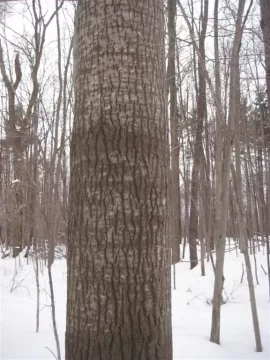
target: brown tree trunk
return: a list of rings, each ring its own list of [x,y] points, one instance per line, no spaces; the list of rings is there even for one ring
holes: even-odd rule
[[[224,133],[224,128],[225,118],[223,114],[221,98],[221,86],[220,63],[219,40],[219,20],[218,16],[219,8],[219,0],[215,0],[214,11],[214,40],[215,62],[215,85],[216,107],[216,138],[215,145],[216,143],[215,160],[215,212],[215,231],[214,238],[218,237],[217,231],[219,228],[221,220],[221,201],[222,181],[221,183],[222,175],[222,148]]]
[[[81,0],[78,4],[75,37],[75,120],[72,137],[69,222],[68,239],[68,279],[66,343],[66,360],[129,360],[133,359],[156,360],[172,360],[170,285],[170,250],[167,225],[167,214],[168,172],[169,168],[166,114],[166,82],[164,38],[164,4],[162,0],[119,0],[116,5],[106,0]]]
[[[263,35],[263,39],[265,50],[265,55],[266,75],[267,94],[268,98],[268,104],[270,104],[270,1],[268,0],[260,0],[261,18],[261,27]]]
[[[266,76],[267,93],[268,101],[268,109],[270,104],[270,4],[269,0],[260,0],[261,16],[261,25],[265,50],[265,54]],[[267,202],[268,200],[267,213],[268,217],[267,221],[268,225],[268,229],[267,233],[268,235],[266,240],[267,250],[267,258],[268,270],[270,267],[269,252],[270,252],[269,248],[270,222],[270,167],[268,167],[267,192]],[[270,275],[269,277],[269,295],[270,293]],[[268,115],[270,119],[270,114],[268,114]]]
[[[7,139],[13,151],[13,158],[15,201],[15,220],[13,225],[15,230],[13,240],[13,257],[17,257],[22,249],[23,243],[23,198],[22,179],[24,156],[24,146],[22,145],[26,129],[22,116],[16,107],[16,91],[21,81],[22,77],[19,55],[16,55],[14,66],[16,77],[14,84],[9,78],[5,66],[2,46],[0,41],[0,68],[2,77],[8,93],[8,119],[6,122],[6,131]]]
[[[21,139],[17,137],[14,142],[13,151],[14,159],[13,163],[14,169],[14,178],[16,182],[14,186],[15,190],[15,203],[16,201],[15,210],[15,232],[13,242],[13,257],[17,257],[22,250],[23,244],[23,194],[22,183],[23,164],[24,160],[23,155],[23,151],[20,145]]]
[[[245,0],[239,0],[237,17],[231,58],[230,75],[230,100],[229,111],[228,128],[224,140],[223,151],[222,178],[216,180],[222,182],[220,221],[216,233],[216,267],[214,289],[212,315],[212,321],[210,341],[215,343],[220,344],[220,321],[223,285],[224,279],[223,272],[225,253],[226,238],[227,220],[229,200],[229,191],[230,169],[234,135],[235,126],[234,122],[236,114],[236,85],[237,79],[236,74],[238,70],[239,54],[242,35],[242,21],[245,5]]]
[[[253,323],[254,335],[255,333],[256,348],[257,352],[262,352],[262,345],[261,340],[259,323],[257,311],[256,299],[252,272],[250,258],[248,252],[248,245],[246,229],[245,227],[246,221],[244,214],[244,208],[242,192],[241,174],[237,174],[238,169],[235,170],[232,163],[232,177],[233,179],[236,198],[239,220],[239,225],[240,241],[242,252],[243,253],[246,267],[247,277],[249,290],[251,309]],[[238,157],[238,162],[240,162],[240,152],[236,151],[236,157]]]
[[[191,194],[190,219],[189,226],[189,237],[190,261],[191,269],[195,267],[198,263],[196,239],[198,238],[198,205],[199,183],[199,174],[202,160],[202,156],[204,156],[204,152],[202,140],[202,136],[206,111],[206,80],[204,71],[205,67],[205,40],[208,17],[208,0],[204,0],[202,19],[202,29],[199,38],[199,51],[200,55],[199,68],[199,85],[197,101],[197,113],[196,136],[193,171],[192,171]]]
[[[240,150],[240,122],[241,110],[240,103],[241,99],[240,84],[240,71],[239,58],[238,56],[237,61],[236,83],[235,90],[236,105],[235,107],[236,111],[235,116],[235,136],[234,140],[235,148],[235,169],[233,165],[231,165],[232,177],[238,213],[239,241],[240,249],[244,256],[245,263],[248,283],[251,307],[252,318],[256,344],[256,350],[261,353],[262,349],[262,345],[261,340],[259,323],[257,311],[256,300],[253,278],[248,248],[247,223],[245,215],[243,194],[242,185],[241,163]]]
[[[176,0],[168,0],[168,30],[169,38],[168,61],[168,69],[167,73],[168,83],[168,88],[170,96],[170,104],[169,108],[170,112],[170,124],[171,146],[171,183],[170,194],[172,229],[171,228],[172,263],[174,264],[180,261],[180,253],[181,231],[180,193],[179,164],[179,142],[178,135],[177,112],[177,100],[176,77],[176,68],[175,64],[176,52]]]

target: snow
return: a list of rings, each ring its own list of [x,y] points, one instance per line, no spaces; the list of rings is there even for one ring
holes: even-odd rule
[[[213,291],[214,277],[210,262],[206,264],[206,277],[201,277],[199,265],[190,272],[188,261],[176,264],[176,290],[172,290],[172,302],[173,314],[172,318],[173,332],[174,360],[193,359],[243,359],[247,360],[268,359],[270,346],[269,341],[270,311],[267,277],[261,268],[261,263],[266,270],[266,257],[261,253],[256,254],[257,260],[259,285],[256,285],[256,295],[263,347],[263,353],[256,353],[251,313],[250,309],[248,288],[245,276],[241,285],[242,265],[243,259],[241,254],[237,257],[235,251],[226,254],[224,298],[227,302],[222,307],[221,332],[221,345],[212,344],[209,340],[211,321],[211,302]],[[1,280],[1,334],[0,341],[1,347],[0,358],[4,360],[38,360],[53,359],[56,349],[51,318],[50,301],[47,269],[44,265],[40,277],[41,299],[40,326],[39,332],[35,333],[36,311],[36,294],[35,275],[33,263],[20,255],[19,259],[6,258],[1,260],[0,266]],[[66,262],[64,258],[56,260],[52,268],[56,303],[57,325],[60,339],[62,360],[64,357],[65,313],[66,295]],[[254,271],[253,256],[251,258]]]
[[[257,259],[259,283],[256,287],[256,295],[261,332],[263,347],[263,353],[256,353],[252,319],[250,307],[248,287],[245,276],[241,285],[242,266],[243,256],[236,257],[235,252],[226,255],[224,275],[225,279],[223,297],[227,302],[222,306],[221,321],[221,347],[209,342],[211,323],[211,301],[213,293],[214,277],[210,262],[206,265],[206,277],[201,277],[199,266],[192,271],[188,270],[189,263],[176,265],[176,291],[173,291],[172,301],[173,313],[172,321],[173,325],[174,354],[174,360],[189,359],[269,359],[270,308],[268,293],[268,280],[261,267],[262,263],[265,269],[266,257],[261,254],[256,255]]]
[[[18,179],[16,179],[12,181],[12,185],[20,182],[20,180]]]

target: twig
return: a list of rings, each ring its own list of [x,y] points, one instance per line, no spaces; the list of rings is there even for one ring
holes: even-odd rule
[[[48,350],[52,353],[52,354],[56,360],[57,360],[57,358],[53,351],[47,347],[44,348]]]
[[[261,263],[261,267],[264,272],[265,275],[267,275],[267,273],[263,267],[263,265]]]
[[[244,264],[242,261],[242,274],[240,283],[242,284],[244,275]]]
[[[202,295],[204,294],[202,293],[190,299],[187,303],[187,305],[189,305],[191,301],[192,301],[198,298]]]

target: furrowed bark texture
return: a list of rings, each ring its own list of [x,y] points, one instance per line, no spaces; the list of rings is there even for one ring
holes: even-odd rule
[[[68,277],[66,347],[66,360],[159,360],[172,360],[170,285],[170,248],[167,233],[167,202],[168,144],[166,130],[166,88],[164,41],[164,5],[162,0],[81,0],[78,4],[75,35],[75,118],[71,149],[71,171],[69,221]]]

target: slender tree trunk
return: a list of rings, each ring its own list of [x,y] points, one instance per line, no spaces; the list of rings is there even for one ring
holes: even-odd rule
[[[261,340],[259,323],[257,311],[256,301],[253,278],[248,248],[247,225],[244,209],[244,204],[242,186],[241,161],[240,154],[240,115],[241,110],[240,105],[241,98],[240,89],[240,73],[239,56],[237,59],[236,85],[235,88],[236,93],[235,97],[236,99],[236,103],[235,110],[236,108],[235,121],[235,136],[234,140],[235,146],[235,170],[233,164],[231,165],[232,171],[232,176],[237,206],[238,214],[239,236],[239,241],[241,252],[243,253],[246,267],[247,278],[248,282],[250,298],[252,318],[256,344],[256,350],[261,353],[262,347]],[[255,267],[256,265],[256,257],[255,259]]]
[[[242,20],[245,4],[245,0],[239,0],[238,10],[235,31],[234,40],[231,58],[230,81],[230,98],[228,128],[224,140],[223,151],[224,155],[223,160],[222,178],[216,180],[222,182],[221,201],[221,214],[219,228],[217,229],[216,246],[216,266],[213,301],[212,316],[212,323],[210,341],[220,345],[220,316],[222,301],[222,294],[224,278],[223,272],[225,253],[226,237],[227,221],[229,198],[229,185],[231,158],[234,135],[234,118],[236,114],[236,105],[235,101],[236,91],[235,93],[237,77],[236,76],[240,48],[242,33]]]
[[[196,134],[194,158],[194,162],[192,174],[191,191],[191,201],[190,212],[189,233],[190,261],[191,269],[195,267],[198,263],[196,239],[198,238],[198,205],[199,183],[199,176],[202,160],[202,156],[204,156],[204,152],[202,140],[202,136],[206,111],[206,80],[204,71],[205,67],[205,40],[208,18],[208,0],[204,0],[202,19],[202,29],[199,38],[199,51],[200,55],[199,68],[199,85],[197,101],[197,113]]]
[[[16,138],[14,142],[15,144],[13,148],[14,160],[13,166],[14,168],[14,179],[16,182],[14,186],[15,190],[15,198],[16,204],[15,209],[15,232],[13,242],[13,257],[17,257],[22,250],[23,242],[23,208],[22,210],[23,202],[22,176],[24,159],[23,156],[23,152],[20,145],[20,138]]]
[[[51,310],[53,329],[56,346],[57,354],[57,360],[61,360],[61,357],[60,344],[57,326],[56,319],[56,313],[55,302],[54,289],[53,282],[52,273],[51,269],[52,267],[49,263],[48,268],[49,285],[50,289],[51,305]]]
[[[180,258],[181,227],[180,197],[179,161],[179,148],[178,129],[177,106],[176,72],[176,68],[175,64],[176,60],[176,0],[168,0],[168,28],[169,38],[168,61],[168,68],[167,72],[168,84],[168,88],[170,96],[170,124],[171,146],[171,185],[170,194],[171,198],[170,201],[172,209],[171,217],[172,225],[171,234],[172,232],[172,264],[179,262]]]
[[[232,171],[236,196],[237,205],[239,217],[240,233],[240,237],[241,237],[240,241],[242,248],[243,253],[246,267],[247,276],[249,291],[251,307],[251,311],[252,315],[254,332],[255,335],[256,347],[257,352],[262,352],[262,345],[261,340],[259,323],[257,311],[256,300],[252,271],[250,259],[248,252],[248,248],[247,235],[245,227],[246,222],[244,214],[244,210],[243,203],[241,182],[239,182],[241,179],[241,175],[237,174],[238,169],[236,172],[232,164]],[[235,156],[238,157],[239,162],[240,155],[238,151]]]
[[[3,81],[6,87],[8,96],[8,118],[6,122],[6,133],[9,143],[12,147],[13,153],[14,184],[15,196],[15,219],[14,226],[13,249],[13,257],[17,257],[22,249],[23,241],[23,208],[22,210],[23,202],[22,178],[24,158],[24,148],[22,145],[22,141],[25,135],[25,126],[21,115],[16,108],[16,91],[21,81],[22,74],[19,56],[17,53],[15,60],[14,67],[16,78],[14,84],[9,77],[6,70],[1,42],[0,43],[0,68]]]
[[[213,212],[212,200],[211,175],[211,160],[210,153],[209,130],[209,123],[207,117],[207,108],[206,106],[205,127],[205,138],[206,158],[204,162],[204,166],[202,166],[201,170],[205,175],[201,178],[206,180],[202,181],[204,186],[203,191],[205,193],[205,201],[203,204],[205,224],[205,249],[207,253],[207,261],[209,261],[209,253],[211,244],[212,234],[212,210]]]
[[[240,89],[240,74],[239,57],[237,57],[237,62],[236,66],[237,70],[235,76],[236,76],[235,95],[235,134],[234,138],[235,152],[235,161],[236,173],[235,171],[237,185],[238,185],[239,192],[242,191],[242,179],[241,172],[240,149],[240,102],[241,98]],[[239,244],[240,252],[243,252],[244,246],[246,244],[243,244],[244,238],[245,225],[241,218],[242,214],[238,212],[238,220],[239,240]],[[241,194],[238,194],[239,198],[237,199],[241,202],[240,205],[241,210],[244,210],[243,198],[242,198]]]
[[[164,0],[118,0],[117,4],[103,0],[80,0],[78,4],[75,35],[75,120],[72,137],[69,217],[68,275],[66,346],[66,360],[129,360],[133,359],[156,360],[172,360],[170,285],[170,248],[167,225],[168,206],[167,201],[169,161],[168,157],[166,83],[164,32]]]
[[[215,0],[214,11],[214,41],[215,63],[215,84],[216,106],[216,143],[215,162],[216,166],[215,197],[215,223],[216,221],[214,238],[217,238],[217,229],[219,229],[221,220],[221,208],[222,174],[222,148],[224,133],[224,126],[225,118],[223,117],[221,118],[222,111],[221,96],[221,85],[220,66],[219,43],[219,21],[218,16],[219,4],[219,0]]]
[[[268,104],[270,104],[270,4],[269,0],[260,0],[261,18],[261,27],[263,35],[263,39],[265,51],[265,55],[266,75],[267,94],[268,100]]]
[[[207,192],[206,194],[204,193],[205,189],[204,171],[201,168],[200,173],[200,177],[199,208],[199,212],[200,216],[199,221],[199,228],[198,226],[199,232],[199,236],[201,247],[200,246],[201,256],[200,260],[201,262],[201,276],[205,276],[205,246],[205,241],[207,234],[207,228],[206,213],[204,210],[204,200],[206,204],[207,202]],[[204,165],[202,165],[202,168],[204,168]]]

